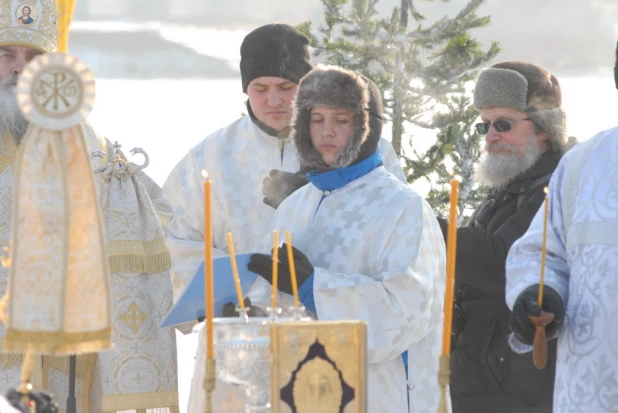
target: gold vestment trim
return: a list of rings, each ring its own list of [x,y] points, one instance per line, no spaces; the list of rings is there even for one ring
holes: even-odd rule
[[[179,400],[177,391],[170,391],[166,392],[160,392],[146,393],[130,394],[110,396],[104,396],[102,401],[103,409],[103,413],[115,413],[121,410],[135,410],[161,408],[169,408],[172,413],[179,413]]]
[[[5,134],[2,138],[6,152],[6,154],[0,154],[0,173],[4,172],[6,168],[12,165],[16,157],[17,150],[17,146],[13,137],[9,134]]]
[[[164,237],[149,242],[137,241],[112,241],[107,244],[107,250],[110,269],[111,273],[126,272],[151,273],[164,271],[171,268],[171,257]]]
[[[4,351],[11,352],[19,351],[22,352],[30,352],[46,354],[67,355],[96,352],[106,349],[111,347],[111,329],[107,328],[91,332],[70,333],[62,331],[49,332],[31,331],[25,331],[9,328],[6,333],[4,344]]]

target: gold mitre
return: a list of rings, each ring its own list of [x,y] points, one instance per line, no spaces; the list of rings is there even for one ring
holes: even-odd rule
[[[43,52],[52,52],[56,51],[58,40],[58,36],[56,24],[57,17],[55,0],[0,0],[0,46],[19,46],[28,47]]]
[[[95,183],[84,133],[84,123],[94,103],[94,77],[86,65],[66,52],[74,0],[57,0],[59,9],[58,30],[61,35],[58,41],[59,52],[43,53],[30,61],[21,73],[15,90],[20,109],[30,124],[21,142],[19,151],[13,163],[14,185],[12,212],[12,228],[7,295],[1,306],[0,317],[5,325],[4,350],[8,352],[63,355],[95,352],[110,348],[112,327],[109,277],[104,236]],[[47,9],[50,16],[56,15],[49,6],[57,6],[53,0],[0,0],[0,5],[13,4],[12,10],[21,25],[42,25],[43,12]],[[41,15],[30,14],[40,1]],[[16,37],[11,37],[11,45],[35,45],[15,41]],[[35,39],[40,31],[25,29]],[[23,377],[28,377],[28,364],[24,363]],[[12,28],[1,33],[21,33]],[[26,9],[25,4],[33,5],[32,10]]]

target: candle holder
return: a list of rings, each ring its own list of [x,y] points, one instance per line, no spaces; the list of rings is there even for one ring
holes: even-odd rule
[[[238,312],[239,316],[239,320],[243,322],[248,322],[249,320],[249,316],[248,314],[251,308],[245,307],[242,308],[238,306],[236,308],[236,312]]]
[[[295,307],[297,306],[293,306],[288,309],[288,313],[291,314],[292,321],[310,321],[312,318],[307,315],[306,308],[303,306]]]
[[[270,307],[267,307],[266,312],[269,319],[274,322],[280,319],[282,314],[282,308],[278,307],[274,308]]]
[[[448,413],[448,408],[447,406],[449,397],[448,392],[449,385],[450,381],[450,356],[440,356],[439,367],[438,380],[440,387],[440,398],[438,410],[438,413]]]
[[[210,359],[207,362],[207,366],[205,374],[204,387],[206,392],[205,407],[205,413],[213,413],[212,402],[212,394],[215,388],[216,384],[216,360]]]
[[[218,378],[228,383],[244,386],[246,397],[245,413],[270,413],[270,366],[271,362],[270,345],[270,331],[271,317],[245,317],[241,314],[240,318],[217,318],[214,323],[215,347],[215,357],[217,361],[217,374]]]
[[[245,413],[271,413],[270,397],[271,373],[271,362],[272,358],[270,344],[271,325],[283,321],[313,321],[306,314],[304,307],[295,307],[290,309],[291,315],[282,316],[282,308],[267,308],[268,317],[248,317],[249,307],[244,309],[238,308],[239,317],[229,318],[215,318],[214,323],[214,334],[215,356],[217,367],[217,377],[225,382],[230,384],[241,385],[245,391],[247,402],[245,406]]]
[[[547,349],[546,330],[546,326],[554,320],[555,316],[554,313],[542,311],[539,316],[528,315],[531,322],[535,327],[535,331],[533,345],[533,362],[536,368],[540,370],[545,368],[547,361]]]

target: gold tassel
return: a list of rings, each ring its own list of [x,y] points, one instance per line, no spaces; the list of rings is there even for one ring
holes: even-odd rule
[[[14,366],[18,366],[22,364],[23,360],[23,355],[21,354],[7,353],[3,353],[1,354],[0,355],[0,366],[4,369]]]
[[[20,351],[29,352],[34,352],[42,354],[71,355],[97,352],[104,348],[112,347],[110,337],[111,335],[110,328],[97,331],[78,333],[52,332],[41,332],[21,331],[13,329],[7,329],[4,350],[10,352]]]
[[[447,389],[449,385],[450,381],[450,356],[440,356],[439,373],[438,377],[438,381],[440,386],[440,401],[438,411],[438,413],[447,413]]]
[[[92,356],[96,356],[95,354],[89,353],[90,354],[78,355],[76,358],[76,377],[84,379],[86,377],[86,373],[89,369],[89,364],[95,360],[91,360]],[[70,366],[69,361],[69,357],[52,356],[50,364],[52,368],[66,374],[69,374]]]

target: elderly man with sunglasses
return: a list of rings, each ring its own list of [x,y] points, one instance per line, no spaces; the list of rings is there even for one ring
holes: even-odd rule
[[[479,109],[482,122],[476,125],[477,131],[486,136],[485,152],[478,168],[478,180],[491,188],[487,200],[476,209],[467,226],[459,229],[457,238],[456,286],[453,331],[453,351],[451,359],[451,394],[454,413],[498,412],[503,413],[547,413],[552,411],[552,399],[555,364],[555,342],[549,345],[549,361],[545,370],[536,370],[530,353],[521,355],[511,351],[508,344],[510,311],[505,302],[505,267],[507,254],[512,244],[525,233],[544,198],[544,190],[565,149],[567,142],[564,112],[561,107],[561,90],[557,78],[541,67],[522,62],[503,62],[480,73],[474,93],[474,106]],[[442,230],[446,239],[446,221],[441,221]]]

